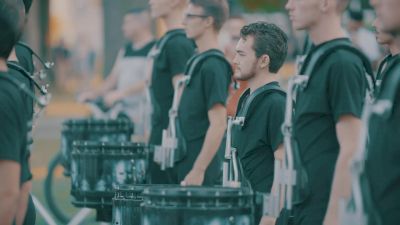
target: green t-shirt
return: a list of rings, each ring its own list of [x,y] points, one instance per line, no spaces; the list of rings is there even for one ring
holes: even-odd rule
[[[269,193],[273,184],[274,170],[274,153],[283,141],[281,129],[284,120],[285,106],[285,100],[286,96],[281,92],[275,90],[271,90],[272,87],[279,87],[278,82],[271,82],[262,87],[267,89],[252,100],[249,110],[246,115],[244,115],[244,104],[248,104],[249,96],[256,93],[250,94],[250,89],[246,90],[242,95],[239,101],[238,108],[236,116],[244,116],[245,122],[244,127],[238,126],[232,126],[232,146],[236,148],[243,168],[244,175],[249,182],[254,190],[260,192]]]
[[[152,125],[150,141],[150,144],[157,145],[161,145],[162,134],[162,130],[167,128],[169,120],[168,113],[172,105],[174,90],[172,82],[174,75],[183,74],[188,60],[194,53],[195,47],[194,43],[184,35],[177,35],[170,38],[167,42],[159,55],[155,58],[153,67],[150,90],[152,94],[153,106]],[[181,32],[181,30],[171,30],[165,35],[177,32]],[[160,44],[162,37],[156,44],[156,46]]]
[[[228,89],[231,77],[231,69],[227,63],[215,57],[209,57],[201,62],[201,65],[198,65],[191,78],[190,84],[184,89],[180,102],[178,110],[180,125],[181,123],[182,135],[187,142],[202,138],[204,139],[209,126],[208,112],[214,105],[219,104],[225,105],[228,94]],[[220,51],[212,49],[211,51]],[[202,53],[205,54],[209,51]]]
[[[393,105],[392,110],[382,116],[374,115],[371,117],[369,127],[369,138],[368,153],[366,165],[366,170],[373,200],[377,210],[381,217],[383,224],[388,225],[395,225],[400,224],[400,216],[399,218],[400,207],[400,132],[400,72],[395,73],[395,67],[400,68],[400,60],[397,60],[391,69],[387,70],[383,76],[383,81],[381,87],[381,92],[377,95],[377,100],[387,99],[391,101]]]
[[[304,214],[311,213],[316,220],[322,222],[328,204],[336,162],[340,148],[336,132],[336,125],[342,115],[352,115],[360,119],[367,90],[367,82],[365,76],[362,60],[356,55],[348,51],[339,49],[328,56],[314,71],[311,75],[307,88],[299,92],[295,105],[295,109],[293,129],[293,134],[298,146],[301,157],[308,175],[311,194],[309,198],[299,207]],[[335,39],[317,46],[312,49],[310,54],[312,54],[319,48],[330,42],[339,41],[343,41],[343,39]]]
[[[27,157],[27,128],[28,118],[26,114],[24,114],[25,110],[25,106],[22,95],[16,86],[10,81],[0,77],[0,119],[1,123],[0,136],[0,159],[14,161],[21,165],[21,183],[22,183],[28,180],[30,175],[28,162]],[[8,73],[0,72],[0,76],[12,76]]]

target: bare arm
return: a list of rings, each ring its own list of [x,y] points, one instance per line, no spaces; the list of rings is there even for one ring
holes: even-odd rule
[[[17,212],[19,197],[20,199],[20,192],[19,188],[20,180],[20,166],[17,162],[5,160],[0,160],[0,176],[2,179],[2,183],[0,186],[0,224],[4,225],[8,225],[12,224]]]
[[[361,120],[351,115],[340,116],[338,123],[336,125],[336,131],[340,147],[340,150],[336,165],[332,188],[327,212],[325,218],[324,225],[336,225],[339,223],[338,212],[339,214],[338,204],[341,199],[349,198],[351,193],[351,185],[350,166],[350,162],[357,148],[361,126]]]
[[[32,181],[28,181],[23,184],[21,188],[19,201],[18,204],[18,208],[16,216],[16,225],[22,225],[24,221],[27,210],[28,202],[30,193],[32,186]]]
[[[280,145],[279,145],[277,149],[274,153],[274,157],[276,161],[277,160],[281,162],[281,166],[282,165],[284,158],[285,151],[284,150],[284,145],[282,144]],[[276,218],[271,216],[263,216],[261,220],[259,225],[275,225],[276,221]],[[282,194],[282,198],[280,200],[280,208],[282,208],[284,199]],[[274,182],[271,191],[272,192],[275,188],[277,184],[275,183],[276,181],[274,178]],[[285,191],[283,187],[281,191]]]
[[[194,164],[192,169],[189,173],[184,180],[183,185],[202,185],[204,178],[204,174],[209,165],[216,154],[223,138],[227,124],[226,123],[226,108],[221,104],[215,104],[208,112],[208,116],[210,123],[210,125],[207,131],[205,139],[201,150]]]

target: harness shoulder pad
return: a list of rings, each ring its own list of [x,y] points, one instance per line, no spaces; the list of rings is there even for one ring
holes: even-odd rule
[[[184,31],[182,30],[178,30],[170,33],[168,33],[160,39],[158,45],[156,43],[156,48],[158,53],[157,56],[162,52],[165,46],[168,42],[169,41],[173,38],[177,36],[182,36],[186,35]]]
[[[244,105],[242,106],[243,110],[242,109],[244,117],[243,128],[246,124],[246,117],[247,117],[252,105],[252,103],[258,96],[263,95],[261,94],[268,95],[274,93],[279,93],[283,95],[286,95],[286,93],[282,88],[274,86],[272,87],[265,86],[258,89],[253,93],[251,94],[250,95]]]
[[[213,57],[221,60],[228,65],[228,68],[231,68],[229,63],[226,59],[224,55],[220,52],[216,51],[210,51],[212,52],[208,52],[201,54],[193,56],[188,62],[186,68],[184,75],[189,76],[188,82],[187,80],[187,85],[191,84],[190,83],[191,78],[196,70],[202,63],[205,60],[211,57]]]

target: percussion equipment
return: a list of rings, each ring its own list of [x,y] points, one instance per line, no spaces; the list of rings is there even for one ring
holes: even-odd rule
[[[72,203],[77,207],[100,208],[111,207],[114,194],[114,189],[120,185],[129,184],[141,184],[146,183],[148,179],[147,170],[149,157],[148,154],[148,148],[145,144],[126,142],[117,143],[109,142],[101,142],[82,141],[78,142],[74,142],[73,146],[71,166],[71,194],[74,198]]]
[[[141,225],[141,203],[143,202],[143,198],[142,193],[146,187],[150,185],[121,185],[116,188],[114,197],[112,201],[113,205],[113,210],[112,225]]]
[[[251,189],[245,188],[209,187],[163,187],[157,186],[146,188],[143,193],[144,202],[142,206],[142,225],[149,225],[172,224],[177,225],[249,225],[253,224],[253,194]]]
[[[73,141],[93,141],[110,142],[108,141],[117,142],[130,141],[131,137],[133,133],[133,125],[130,121],[125,119],[107,120],[85,119],[71,119],[64,122],[62,126],[61,149],[62,157],[63,159],[64,173],[67,177],[70,173],[72,145]]]

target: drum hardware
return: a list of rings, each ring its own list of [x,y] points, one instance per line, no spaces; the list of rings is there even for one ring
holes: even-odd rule
[[[239,187],[241,186],[240,177],[240,172],[237,155],[237,149],[233,148],[232,145],[232,126],[236,125],[241,126],[243,125],[244,121],[244,117],[228,117],[227,129],[226,134],[226,142],[224,159],[223,166],[223,179],[222,186],[225,187]]]
[[[162,171],[168,168],[173,168],[177,157],[180,157],[176,153],[178,150],[178,135],[177,128],[178,108],[182,93],[186,83],[189,78],[188,76],[185,76],[179,79],[174,87],[174,94],[172,106],[169,112],[169,125],[167,129],[163,130],[162,137],[162,142],[161,146],[155,146],[154,153],[154,161],[160,165]]]

